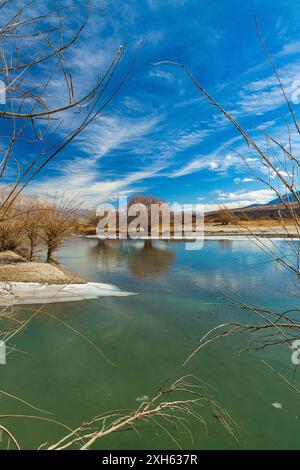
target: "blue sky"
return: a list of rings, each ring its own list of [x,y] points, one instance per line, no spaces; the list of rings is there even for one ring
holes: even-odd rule
[[[93,2],[98,7],[72,53],[68,57],[74,75],[77,93],[81,94],[89,87],[98,72],[105,69],[118,45],[127,43],[126,55],[120,73],[127,68],[142,40],[143,44],[130,77],[100,119],[92,124],[74,143],[36,177],[31,186],[30,192],[41,194],[47,191],[56,190],[78,195],[86,206],[94,207],[104,201],[109,201],[121,195],[150,194],[171,202],[188,203],[203,203],[208,211],[218,201],[234,206],[268,201],[273,198],[272,191],[254,179],[254,173],[263,174],[264,170],[255,154],[248,149],[232,127],[216,110],[205,102],[181,70],[171,65],[153,65],[158,61],[171,60],[185,64],[197,78],[201,84],[259,140],[263,139],[261,129],[286,138],[282,115],[286,108],[278,86],[263,52],[255,27],[254,16],[258,18],[267,45],[281,76],[289,97],[294,92],[295,84],[300,77],[300,15],[299,2],[292,0],[251,0],[244,2],[233,0],[213,0],[209,2],[200,0],[113,0]],[[56,83],[55,97],[63,99],[63,85]],[[247,168],[237,153],[242,154],[252,169]],[[295,138],[295,151],[298,144]]]

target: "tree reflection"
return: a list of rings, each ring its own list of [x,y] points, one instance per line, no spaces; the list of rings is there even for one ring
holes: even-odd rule
[[[217,240],[218,244],[221,248],[227,249],[231,249],[232,247],[232,240],[228,239],[219,239],[221,240]]]
[[[175,260],[175,254],[172,250],[159,248],[155,247],[150,240],[146,240],[142,249],[138,251],[132,252],[127,254],[127,265],[130,272],[135,278],[142,279],[148,278],[155,277],[165,272],[167,272],[170,266]]]
[[[116,265],[120,260],[120,251],[122,243],[116,240],[106,240],[98,239],[96,244],[91,247],[89,251],[89,256],[92,260],[96,260],[98,264],[106,268],[112,267]]]
[[[89,256],[99,264],[105,268],[112,267],[118,265],[124,265],[128,270],[132,276],[138,279],[143,279],[155,277],[168,271],[171,265],[175,260],[176,256],[174,251],[166,248],[166,246],[162,244],[155,246],[151,240],[122,242],[117,240],[102,240],[98,239],[96,244],[91,247],[89,251]]]

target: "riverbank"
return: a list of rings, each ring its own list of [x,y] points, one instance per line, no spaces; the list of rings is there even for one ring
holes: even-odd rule
[[[298,231],[296,226],[291,221],[287,221],[284,225],[278,223],[278,221],[268,220],[253,220],[249,221],[244,221],[238,224],[205,223],[204,228],[204,237],[208,239],[211,237],[217,238],[218,237],[224,238],[239,237],[244,237],[271,238],[269,239],[280,238],[284,239],[293,238],[300,238],[300,231]],[[97,238],[95,227],[88,227],[86,231],[83,227],[78,235],[86,237]],[[164,237],[157,234],[157,237],[153,236],[149,237],[153,240],[156,239],[164,239]],[[180,241],[178,238],[176,241]]]
[[[299,232],[293,223],[286,223],[284,226],[275,221],[246,221],[240,224],[242,225],[234,224],[223,225],[221,224],[205,224],[204,233],[206,238],[219,236],[226,237],[230,237],[234,236],[245,237],[272,238],[293,238],[291,237],[299,238],[300,234]]]
[[[87,284],[86,280],[81,278],[75,274],[70,273],[59,266],[53,264],[27,261],[26,259],[12,251],[8,251],[4,252],[0,252],[0,282],[11,282],[30,283],[53,284],[63,285],[66,284]]]
[[[0,306],[12,305],[35,304],[78,301],[110,296],[127,296],[132,294],[121,290],[116,286],[109,284],[90,282],[78,276],[67,271],[60,266],[47,263],[32,262],[28,261],[21,256],[11,251],[0,252]]]

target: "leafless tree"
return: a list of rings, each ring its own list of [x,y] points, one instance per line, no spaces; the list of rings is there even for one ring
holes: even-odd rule
[[[130,206],[134,204],[142,204],[146,206],[147,208],[151,208],[151,205],[155,204],[159,205],[164,204],[165,201],[154,196],[134,195],[130,200],[128,205]]]
[[[99,217],[95,209],[91,209],[93,210],[89,210],[84,219],[84,223],[86,226],[95,228],[97,225],[99,221]]]
[[[25,221],[19,205],[19,201],[15,201],[6,212],[6,216],[2,216],[4,211],[3,206],[1,209],[1,198],[0,200],[0,251],[8,251],[6,250],[19,251],[24,249],[25,239],[26,239],[25,228]]]
[[[29,256],[28,254],[29,261],[32,261],[34,254],[39,242],[40,232],[40,226],[41,218],[43,214],[39,205],[38,201],[34,200],[29,206],[26,211],[25,216],[25,222],[24,227],[25,235],[29,243]]]
[[[64,197],[60,199],[57,198],[47,206],[43,211],[40,224],[40,234],[41,238],[47,247],[47,253],[46,262],[53,262],[53,254],[69,237],[74,231],[77,222],[78,214],[78,206],[73,199],[69,199]]]
[[[128,207],[132,206],[136,204],[141,204],[146,207],[148,214],[148,231],[150,235],[152,224],[153,226],[153,221],[151,218],[151,207],[152,205],[156,205],[160,206],[165,203],[165,201],[154,196],[150,195],[149,196],[143,195],[135,195],[129,200]],[[133,219],[135,217],[128,217],[129,221]]]

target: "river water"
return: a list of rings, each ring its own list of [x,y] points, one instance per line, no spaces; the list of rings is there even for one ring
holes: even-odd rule
[[[46,305],[14,341],[17,351],[8,355],[7,364],[1,367],[1,389],[55,414],[45,415],[1,394],[1,414],[11,414],[44,416],[61,421],[71,427],[106,411],[140,406],[141,397],[151,396],[168,381],[186,374],[193,374],[212,386],[208,393],[230,412],[239,425],[238,446],[213,415],[207,414],[208,432],[195,421],[189,423],[194,441],[171,425],[169,429],[185,449],[254,449],[299,448],[300,405],[298,395],[264,365],[263,359],[289,378],[293,375],[290,351],[285,347],[268,348],[256,352],[246,350],[254,336],[248,334],[231,336],[212,343],[202,350],[183,368],[183,363],[207,331],[218,324],[233,321],[254,322],[253,314],[234,308],[226,303],[224,296],[238,297],[249,304],[257,304],[280,311],[298,305],[298,289],[290,275],[278,269],[259,248],[247,240],[216,240],[206,241],[202,250],[186,250],[184,243],[128,241],[122,243],[115,241],[105,242],[95,239],[75,238],[58,252],[56,258],[68,269],[94,282],[108,282],[137,295],[126,297],[108,297],[95,300]],[[106,449],[171,449],[177,447],[159,427],[150,424],[141,426],[138,432],[119,432],[98,443],[96,447]],[[59,425],[29,417],[4,418],[1,422],[12,430],[23,447],[36,448],[43,443],[52,443],[66,433]],[[84,335],[98,345],[110,362],[106,361],[80,334]],[[16,318],[30,315],[30,306],[24,306]]]

